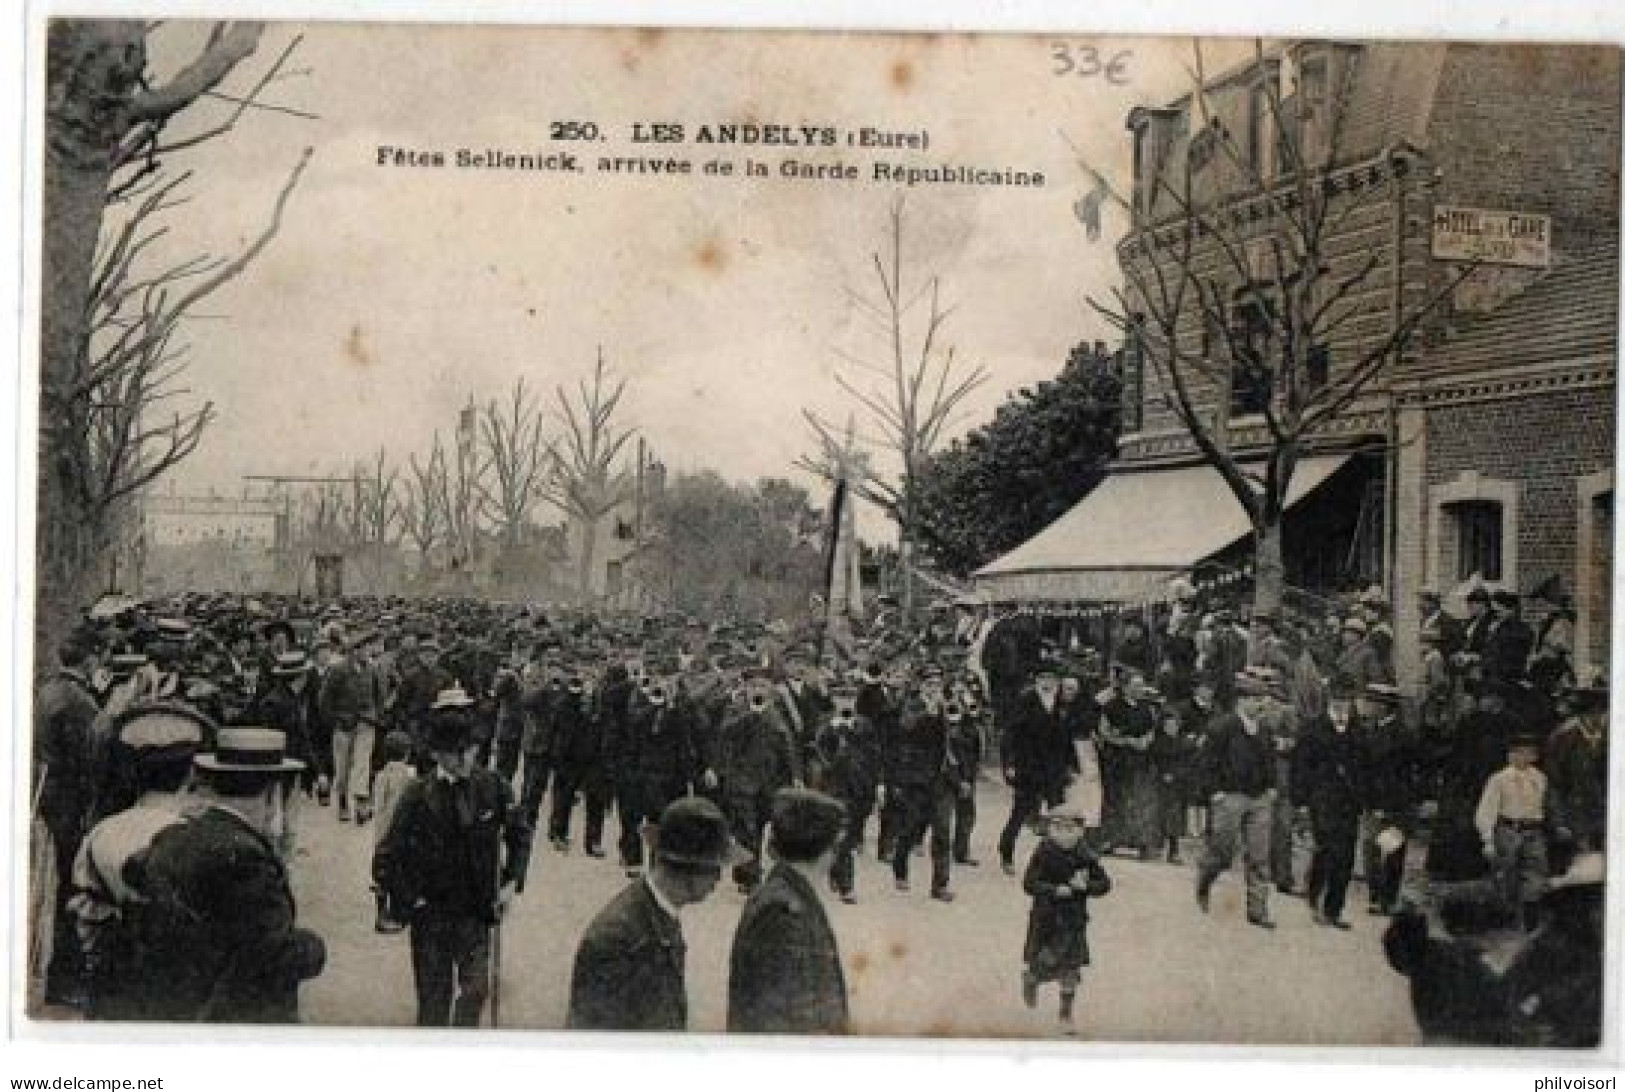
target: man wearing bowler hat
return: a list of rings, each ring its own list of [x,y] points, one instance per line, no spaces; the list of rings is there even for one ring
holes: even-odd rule
[[[453,687],[436,696],[424,740],[435,765],[431,773],[412,782],[403,793],[387,832],[374,852],[373,879],[410,921],[412,960],[418,1003],[418,1026],[476,1026],[489,991],[492,927],[521,886],[529,849],[529,831],[505,781],[477,764],[471,714],[473,698]]]
[[[298,1021],[298,987],[322,971],[327,953],[321,937],[296,925],[296,908],[279,847],[287,845],[296,782],[305,765],[286,756],[286,735],[271,728],[220,728],[213,753],[199,754],[194,761],[196,809],[189,809],[186,819],[154,835],[141,884],[148,898],[138,927],[135,981],[142,985],[144,1019],[179,1022],[290,1023]]]
[[[746,904],[736,931],[730,956],[728,1031],[735,1032],[793,1034],[845,1034],[849,1022],[847,992],[837,942],[818,894],[818,887],[827,873],[845,820],[844,808],[837,800],[813,790],[791,788],[779,791],[774,797],[768,847],[776,863]],[[907,854],[907,845],[899,845],[897,853]]]
[[[713,892],[731,855],[727,821],[720,810],[707,799],[692,796],[679,799],[665,809],[654,832],[649,871],[623,889],[591,922],[578,947],[573,969],[566,1027],[581,1030],[682,1031],[687,1029],[686,950],[680,917],[683,908],[703,901]]]

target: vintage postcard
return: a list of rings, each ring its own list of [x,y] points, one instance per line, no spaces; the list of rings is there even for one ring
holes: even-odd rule
[[[1613,46],[1428,41],[863,33],[55,18],[39,66],[38,434],[28,910],[18,996],[34,1031],[131,1022],[957,1038],[1250,1046],[1547,1048],[1579,1060],[1614,1047],[1604,960],[1620,234],[1621,53]]]

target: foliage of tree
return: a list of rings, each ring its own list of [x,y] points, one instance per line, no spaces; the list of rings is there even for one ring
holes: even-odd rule
[[[721,611],[751,617],[787,617],[804,609],[811,595],[820,591],[823,577],[822,520],[803,488],[782,479],[763,479],[753,484],[729,482],[713,471],[676,475],[650,504],[651,540],[641,564],[644,583],[674,609],[698,613]]]
[[[918,529],[922,546],[942,569],[962,577],[1023,542],[1062,515],[1098,484],[1115,452],[1121,421],[1121,358],[1098,342],[1076,345],[1058,376],[1012,394],[988,423],[974,429],[929,459],[918,472],[916,486]]]

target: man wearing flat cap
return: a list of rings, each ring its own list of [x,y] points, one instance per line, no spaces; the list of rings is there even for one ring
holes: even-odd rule
[[[793,1034],[845,1034],[849,1029],[847,991],[836,938],[817,891],[826,875],[846,818],[841,803],[815,790],[781,789],[774,797],[768,848],[776,863],[745,906],[735,934],[730,959],[727,1027],[730,1032]]]
[[[582,938],[574,962],[566,1027],[577,1030],[684,1031],[688,1022],[685,970],[686,948],[680,918],[683,908],[703,901],[713,892],[730,857],[729,825],[719,809],[707,799],[692,796],[679,799],[666,808],[653,835],[648,872],[627,886],[595,916]]]
[[[286,757],[286,735],[270,728],[220,728],[214,750],[194,758],[196,805],[182,822],[165,828],[153,838],[145,869],[145,902],[137,934],[134,980],[141,983],[144,1019],[177,1022],[297,1023],[299,985],[322,971],[327,953],[321,937],[296,925],[296,907],[279,847],[287,844],[290,808],[303,762]]]
[[[477,765],[471,713],[474,700],[458,688],[443,691],[433,702],[425,741],[436,768],[407,786],[373,858],[374,881],[409,919],[418,1026],[476,1026],[489,992],[491,929],[521,887],[529,852],[529,830],[507,784],[496,774]]]
[[[1211,804],[1209,837],[1198,870],[1196,897],[1199,908],[1207,913],[1211,889],[1220,874],[1231,866],[1239,850],[1243,859],[1246,888],[1247,920],[1262,929],[1276,927],[1268,912],[1270,854],[1275,768],[1273,745],[1263,722],[1270,696],[1266,683],[1256,674],[1244,671],[1234,676],[1235,710],[1214,719],[1205,752],[1205,781]]]

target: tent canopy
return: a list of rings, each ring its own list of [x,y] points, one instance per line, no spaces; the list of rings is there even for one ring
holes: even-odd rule
[[[977,586],[996,600],[1029,599],[1127,600],[1147,597],[1170,578],[1245,537],[1252,530],[1245,513],[1218,472],[1206,464],[1178,468],[1114,472],[1076,506],[1025,543],[974,573]],[[1347,454],[1304,457],[1295,469],[1286,501],[1289,508],[1310,494],[1349,460]]]

